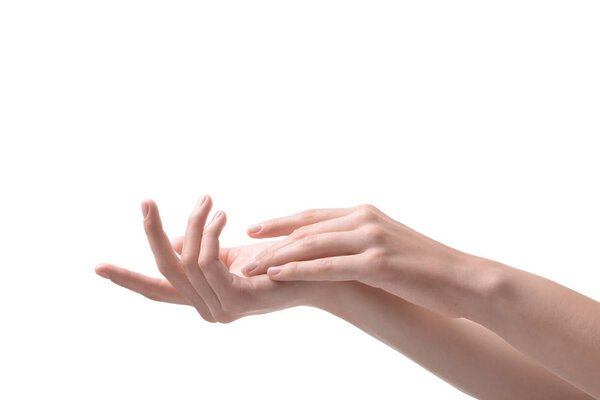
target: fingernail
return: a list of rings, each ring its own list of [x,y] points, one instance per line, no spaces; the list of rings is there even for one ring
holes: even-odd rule
[[[212,222],[216,220],[221,216],[222,212],[223,211],[217,211],[214,215],[211,221]]]
[[[146,218],[149,212],[149,203],[148,205],[147,201],[143,201],[142,204],[142,209],[143,217]]]
[[[254,224],[256,225],[252,225],[247,228],[247,233],[251,234],[255,234],[259,232],[262,228],[262,225],[260,224]]]
[[[205,195],[201,197],[198,201],[196,207],[197,208],[201,207],[205,202],[207,198],[207,196]]]
[[[256,260],[254,260],[243,267],[243,272],[248,275],[252,273],[258,266],[259,262]]]
[[[110,279],[110,277],[106,272],[102,271],[96,271],[96,274],[104,278],[109,279]]]
[[[275,276],[279,274],[282,270],[282,267],[270,267],[267,272],[269,276]]]

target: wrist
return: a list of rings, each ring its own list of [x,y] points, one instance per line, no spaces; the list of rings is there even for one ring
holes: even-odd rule
[[[333,309],[337,309],[339,304],[343,303],[345,298],[347,300],[348,293],[355,282],[348,281],[346,282],[321,281],[319,282],[311,282],[310,287],[305,298],[304,305],[324,310],[325,311],[330,311]]]
[[[498,262],[481,257],[469,255],[466,260],[465,266],[469,271],[469,278],[465,283],[464,293],[466,294],[461,304],[461,310],[464,317],[478,323],[484,322],[486,318],[495,307],[502,302],[510,290],[510,272],[511,268]]]

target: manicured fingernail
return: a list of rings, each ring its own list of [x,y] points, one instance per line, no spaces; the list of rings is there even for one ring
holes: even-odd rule
[[[257,260],[254,260],[243,267],[243,272],[248,275],[252,273],[257,267],[259,263]]]
[[[108,275],[106,272],[102,271],[96,271],[97,275],[98,275],[104,278],[109,279],[110,279],[109,273]]]
[[[260,224],[254,224],[256,225],[252,225],[247,228],[247,233],[251,234],[255,234],[259,232],[262,228],[262,225]]]
[[[276,276],[282,271],[282,267],[270,267],[267,272],[269,276]]]
[[[216,220],[222,215],[222,211],[217,211],[214,215],[211,221],[212,222]]]
[[[206,201],[207,197],[206,195],[202,196],[198,201],[196,207],[197,208],[201,207]]]
[[[143,201],[142,204],[142,209],[143,217],[146,218],[149,212],[149,205],[147,201]]]

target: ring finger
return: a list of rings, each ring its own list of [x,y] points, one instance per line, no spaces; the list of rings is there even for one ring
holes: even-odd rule
[[[195,208],[189,218],[184,238],[181,256],[181,265],[188,279],[196,291],[202,298],[209,308],[213,316],[218,314],[221,306],[220,301],[206,279],[198,264],[198,259],[200,252],[202,239],[207,217],[212,206],[212,199],[205,195],[198,202]]]
[[[266,253],[256,259],[254,263],[249,264],[244,271],[247,275],[254,275],[264,273],[269,267],[282,265],[295,261],[302,261],[334,256],[358,254],[366,250],[366,246],[361,235],[353,231],[345,232],[329,232],[307,236],[292,242],[285,246],[274,250],[267,249]]]

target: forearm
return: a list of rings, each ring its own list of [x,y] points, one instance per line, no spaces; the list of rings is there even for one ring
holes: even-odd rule
[[[485,281],[493,283],[480,291],[479,296],[463,303],[465,316],[491,329],[520,351],[538,362],[557,375],[593,396],[600,399],[600,303],[572,290],[547,279],[495,262],[477,257],[472,257],[472,266],[486,274],[492,274]]]
[[[394,220],[369,204],[346,209],[318,209],[263,222],[253,234],[256,238],[289,235],[279,243],[259,253],[249,273],[257,274],[266,270],[270,278],[276,281],[359,281],[372,287],[382,289],[411,303],[445,316],[467,318],[498,334],[526,356],[582,390],[600,398],[600,303],[543,278],[496,263],[463,253],[440,243]],[[375,306],[371,304],[372,314],[380,317],[374,321],[367,311],[363,313],[367,324],[353,314],[344,314],[352,322],[387,340],[403,351],[414,351],[410,346],[411,340],[418,341],[417,335],[397,346],[395,341],[403,339],[405,334],[414,334],[413,329],[383,321]],[[417,319],[426,326],[439,324],[444,328],[456,328],[457,321]],[[368,297],[358,294],[363,299],[354,306],[360,309],[370,302]],[[415,315],[408,306],[399,307],[411,316]],[[388,304],[386,318],[392,319],[392,308]],[[396,327],[400,336],[390,336]],[[495,367],[481,366],[484,372]],[[443,337],[436,336],[432,339],[443,341]],[[488,361],[495,363],[495,357],[490,357]],[[422,336],[431,338],[425,330]],[[453,371],[442,370],[452,376]]]
[[[355,282],[331,283],[325,295],[315,299],[312,305],[325,310],[347,321],[387,344],[462,391],[481,399],[590,399],[585,394],[543,368],[509,345],[494,333],[469,320],[448,318],[410,303],[382,290]]]

